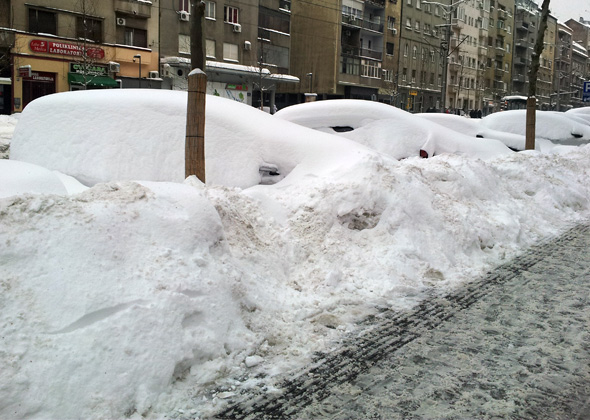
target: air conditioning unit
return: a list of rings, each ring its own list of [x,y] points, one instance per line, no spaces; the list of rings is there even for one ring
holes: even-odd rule
[[[234,24],[233,27],[233,32],[236,33],[241,33],[241,31],[242,29],[240,24]]]
[[[116,18],[116,25],[119,26],[125,26],[126,24],[126,20],[123,18]]]
[[[188,22],[190,19],[190,13],[189,13],[186,11],[183,11],[179,12],[179,17],[181,21],[183,21]]]
[[[120,72],[120,64],[116,62],[109,62],[108,67],[109,72],[113,73],[117,73]]]
[[[154,79],[159,78],[159,72],[157,71],[149,71],[148,76],[149,78]]]
[[[396,28],[392,28],[391,31],[393,35],[397,35],[397,30]]]
[[[249,51],[251,50],[251,42],[249,41],[245,41],[244,44],[244,50]]]

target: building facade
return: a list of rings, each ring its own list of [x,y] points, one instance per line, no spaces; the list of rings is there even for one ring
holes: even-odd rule
[[[3,50],[9,57],[8,69],[4,66],[2,72],[4,77],[8,76],[10,81],[10,112],[19,112],[34,99],[47,94],[72,90],[139,86],[143,78],[149,78],[150,71],[158,71],[157,43],[159,31],[157,19],[158,11],[152,2],[146,1],[139,2],[119,0],[105,2],[97,0],[35,0],[30,2],[10,1],[4,19],[8,18],[8,24],[0,30]],[[158,81],[144,80],[144,87],[158,85]],[[6,95],[6,83],[2,93]]]

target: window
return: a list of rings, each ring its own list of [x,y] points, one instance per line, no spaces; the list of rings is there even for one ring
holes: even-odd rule
[[[279,12],[268,8],[263,7],[259,7],[258,24],[259,28],[268,29],[286,34],[290,34],[290,17],[284,13]]]
[[[416,8],[419,9],[421,8],[421,0],[416,0]]]
[[[359,75],[360,69],[360,60],[355,58],[345,57],[341,56],[341,73],[345,74],[358,75]]]
[[[384,81],[389,82],[393,82],[393,71],[391,70],[383,70],[383,77]]]
[[[206,1],[205,6],[205,18],[211,19],[214,20],[216,19],[216,2],[214,1]]]
[[[190,37],[189,35],[185,35],[179,34],[179,53],[189,54],[191,53],[190,42]]]
[[[178,5],[179,3],[178,10],[181,11],[190,12],[190,4],[189,0],[178,0]]]
[[[403,68],[402,75],[402,81],[407,81],[407,68]]]
[[[395,28],[395,21],[396,21],[395,17],[388,16],[387,19],[387,29],[390,30],[394,30]]]
[[[415,22],[414,29],[415,27],[415,31],[420,31],[420,21],[416,20]]]
[[[45,33],[50,34],[57,35],[57,18],[56,13],[52,12],[34,9],[29,9],[29,31],[35,33]]]
[[[411,29],[412,25],[411,24],[411,20],[410,18],[406,18],[406,27],[409,29]]]
[[[229,6],[224,6],[224,22],[229,23],[235,24],[239,24],[239,10],[236,8]]]
[[[510,44],[507,43],[506,46],[506,52],[509,53],[510,53],[510,48],[511,48]]]
[[[415,59],[417,58],[417,48],[415,45],[412,49],[412,58]]]
[[[415,83],[416,81],[416,70],[414,69],[412,70],[411,83]]]
[[[381,63],[377,61],[369,60],[361,60],[361,76],[372,78],[381,78]]]
[[[394,54],[394,43],[387,42],[386,45],[386,54],[390,56],[393,56]]]
[[[215,59],[216,58],[215,51],[216,47],[216,43],[215,40],[206,39],[206,57]]]
[[[426,57],[426,49],[424,48],[422,48],[421,57],[422,61],[424,61]]]
[[[102,20],[94,19],[89,18],[77,17],[76,24],[76,34],[78,38],[86,39],[94,41],[99,43],[102,42]]]
[[[412,0],[407,0],[407,5],[412,6]]]
[[[239,58],[238,57],[238,45],[236,44],[224,43],[223,46],[223,59],[229,61],[233,61],[238,62]]]
[[[435,61],[435,52],[434,50],[430,52],[431,60],[432,63],[436,62]]]
[[[409,47],[407,43],[406,42],[404,49],[404,57],[407,57],[408,55]]]
[[[435,14],[436,16],[440,16],[440,12],[439,7],[438,5],[435,5]]]
[[[133,28],[125,27],[124,40],[123,44],[127,45],[140,47],[147,48],[147,31],[142,29]]]

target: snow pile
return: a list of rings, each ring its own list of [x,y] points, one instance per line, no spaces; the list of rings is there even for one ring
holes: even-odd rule
[[[33,194],[58,194],[62,195],[78,193],[83,191],[88,188],[81,184],[74,178],[60,173],[56,171],[51,171],[40,166],[8,159],[0,161],[0,198],[26,193]]]
[[[419,156],[421,149],[426,150],[430,156],[443,153],[467,154],[474,157],[487,158],[509,153],[508,149],[497,140],[479,139],[472,136],[459,134],[454,130],[447,129],[394,107],[376,102],[352,100],[331,100],[296,105],[285,108],[276,113],[275,116],[301,125],[321,131],[335,133],[342,127],[348,127],[353,130],[337,133],[342,137],[350,139],[396,159]]]
[[[0,418],[163,418],[208,416],[240,387],[265,385],[271,389],[274,376],[309,361],[314,351],[329,351],[345,333],[354,331],[356,321],[383,308],[402,309],[413,305],[429,293],[444,293],[514,255],[537,240],[557,233],[589,216],[590,145],[561,154],[511,153],[484,160],[444,153],[431,159],[410,158],[398,161],[339,136],[315,131],[240,105],[237,114],[227,112],[232,102],[210,100],[207,111],[212,117],[211,149],[226,152],[207,166],[213,178],[252,184],[259,162],[268,159],[287,169],[283,179],[274,185],[204,185],[192,176],[183,182],[123,181],[100,183],[80,193],[59,189],[54,172],[38,170],[22,175],[34,193],[47,181],[58,190],[41,194],[24,193],[21,186],[16,195],[0,198],[0,299],[0,365]],[[122,163],[81,153],[95,140],[112,153],[118,146],[89,133],[89,137],[70,138],[62,151],[56,141],[39,152],[49,154],[61,165],[68,165],[69,147],[76,147],[93,178],[96,163],[111,177]],[[135,164],[135,172],[149,174],[153,163],[146,152]],[[68,139],[66,124],[48,137]],[[144,137],[145,149],[159,150],[153,137]],[[221,127],[223,113],[240,124]],[[0,179],[14,168],[0,166]],[[22,154],[28,146],[24,135],[19,141]],[[21,173],[29,166],[13,162]],[[108,133],[115,144],[122,136]],[[160,163],[161,174],[170,170]]]
[[[555,142],[576,141],[582,141],[586,143],[590,140],[590,125],[582,124],[567,117],[563,113],[544,111],[536,111],[536,137],[547,139]],[[482,124],[486,127],[496,130],[515,134],[526,135],[526,110],[512,110],[491,114],[482,119]]]
[[[15,114],[10,116],[6,115],[0,115],[0,159],[7,159],[9,154],[10,140],[12,138],[13,132],[17,124],[20,114]]]

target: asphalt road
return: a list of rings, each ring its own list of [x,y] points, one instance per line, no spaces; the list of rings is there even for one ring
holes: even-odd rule
[[[577,226],[558,238],[532,248],[525,254],[449,295],[431,297],[409,312],[386,312],[364,323],[356,334],[337,352],[318,355],[314,363],[279,384],[280,394],[243,395],[215,418],[222,419],[565,419],[590,419],[590,240],[590,226]]]

